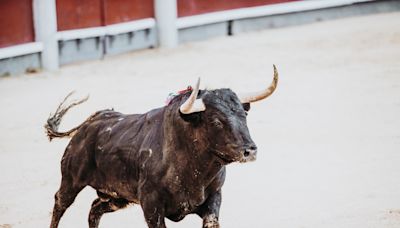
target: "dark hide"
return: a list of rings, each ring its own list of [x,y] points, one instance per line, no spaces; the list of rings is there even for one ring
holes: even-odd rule
[[[221,200],[221,189],[225,179],[225,165],[235,161],[242,162],[255,160],[256,147],[249,134],[246,122],[246,110],[250,109],[249,104],[242,105],[236,95],[229,88],[210,91],[200,91],[199,98],[201,97],[206,107],[206,111],[184,115],[179,112],[179,107],[189,96],[191,92],[175,97],[168,106],[150,111],[144,114],[125,115],[111,110],[98,111],[74,131],[62,136],[73,136],[65,152],[61,162],[62,179],[60,188],[56,195],[51,227],[56,227],[65,210],[72,204],[77,194],[87,185],[96,189],[99,197],[93,202],[89,217],[89,227],[97,227],[102,215],[125,207],[129,204],[141,204],[148,227],[165,227],[164,217],[178,222],[188,214],[195,213],[203,218],[203,227],[219,227],[218,219]],[[56,128],[47,126],[49,136],[58,132]]]

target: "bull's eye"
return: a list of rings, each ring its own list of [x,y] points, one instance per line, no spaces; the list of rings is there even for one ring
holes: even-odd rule
[[[215,118],[213,121],[214,126],[218,128],[223,128],[223,124],[222,123],[219,119]]]

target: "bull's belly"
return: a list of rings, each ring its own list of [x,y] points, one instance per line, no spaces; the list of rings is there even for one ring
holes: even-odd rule
[[[138,204],[139,202],[139,198],[137,192],[137,182],[135,181],[130,181],[130,182],[114,180],[115,181],[108,181],[110,182],[102,181],[93,181],[88,185],[95,189],[98,193],[99,197],[104,197],[120,199],[124,199],[132,203]]]
[[[97,192],[99,198],[103,199],[106,201],[109,199],[123,199],[127,201],[132,204],[138,204],[140,203],[138,198],[136,195],[132,194],[126,194],[125,192],[119,191],[121,190],[116,191],[113,189],[100,188],[96,188],[92,186]]]

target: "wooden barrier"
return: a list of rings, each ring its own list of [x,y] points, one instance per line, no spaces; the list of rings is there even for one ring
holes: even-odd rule
[[[34,41],[34,35],[32,5],[32,0],[0,0],[0,48],[20,44],[28,43]]]
[[[299,0],[238,0],[226,1],[204,0],[178,0],[178,16],[181,17],[190,16],[207,13],[226,10],[237,9],[241,8],[259,6],[280,3],[295,1]]]
[[[154,17],[153,6],[153,0],[87,0],[83,1],[79,0],[56,0],[57,8],[57,17],[58,31],[62,31],[76,29],[96,27],[119,23],[141,19]]]

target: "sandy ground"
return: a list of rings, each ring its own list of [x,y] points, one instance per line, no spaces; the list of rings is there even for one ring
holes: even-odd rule
[[[280,82],[276,93],[266,101],[254,104],[247,120],[252,136],[259,148],[258,160],[254,163],[229,165],[227,180],[223,190],[223,203],[220,216],[222,227],[297,228],[315,227],[366,228],[400,228],[400,13],[391,13],[331,21],[289,28],[250,33],[232,37],[224,37],[184,45],[172,50],[148,50],[107,58],[102,61],[95,61],[66,66],[54,73],[47,72],[0,79],[0,227],[45,227],[49,224],[54,195],[60,183],[60,159],[68,140],[47,141],[43,128],[46,119],[70,90],[77,90],[76,98],[91,94],[90,100],[68,114],[60,128],[70,129],[96,110],[112,107],[124,113],[139,113],[162,105],[168,93],[184,88],[201,75],[204,88],[230,87],[237,91],[257,90],[270,83],[272,76],[272,63],[276,64],[280,72]],[[87,227],[87,213],[96,193],[87,187],[78,196],[61,221],[60,227]],[[141,209],[136,206],[103,216],[100,227],[146,227]],[[201,220],[195,216],[188,216],[181,223],[166,222],[169,227],[201,227]]]

